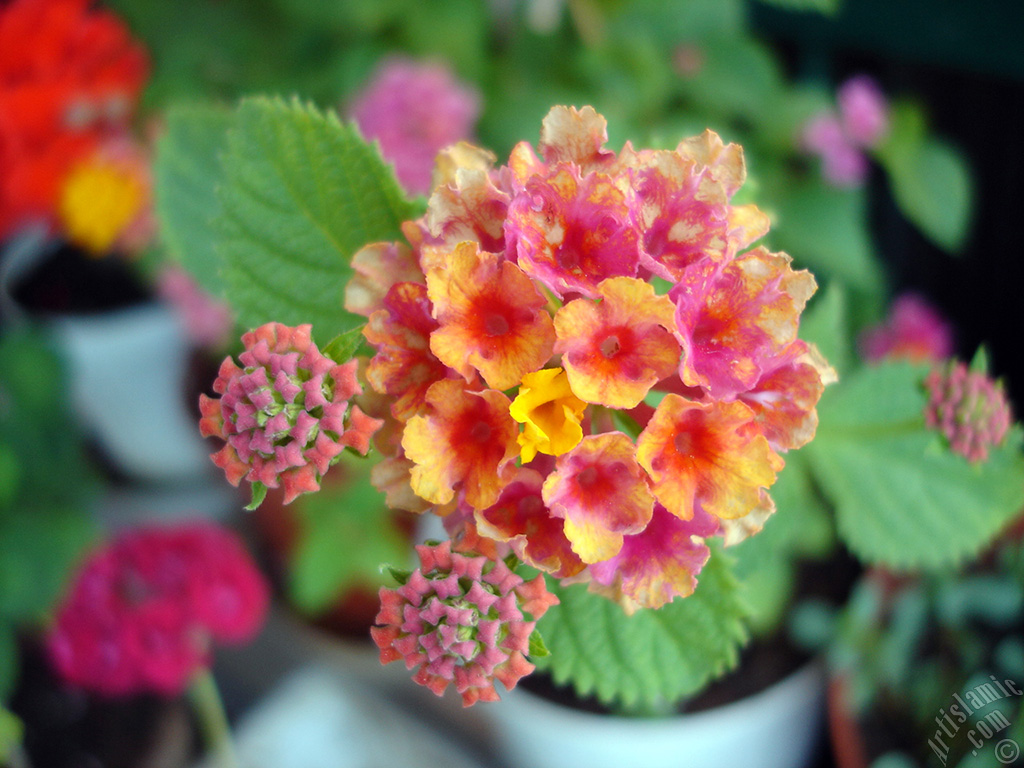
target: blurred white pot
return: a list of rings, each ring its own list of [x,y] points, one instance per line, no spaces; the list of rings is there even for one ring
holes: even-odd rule
[[[183,392],[191,345],[177,316],[168,305],[152,302],[90,315],[50,314],[30,318],[48,329],[69,369],[72,401],[84,428],[125,475],[137,481],[165,483],[207,480],[214,471],[208,455],[211,451],[199,435],[197,421],[186,405]],[[0,259],[0,308],[5,322],[26,322],[30,314],[14,300],[14,288],[53,252],[54,244],[42,230],[28,230],[8,244]]]
[[[628,765],[661,768],[805,768],[815,754],[823,726],[824,674],[820,663],[814,662],[756,695],[714,709],[666,718],[630,718],[590,713],[553,703],[521,688],[503,694],[501,703],[487,705],[502,760],[513,768],[563,768],[570,765],[591,768],[620,768]]]

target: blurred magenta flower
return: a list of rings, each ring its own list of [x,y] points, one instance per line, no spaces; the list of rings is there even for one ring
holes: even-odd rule
[[[856,144],[866,147],[873,147],[884,137],[888,130],[888,104],[884,94],[875,80],[865,75],[858,75],[847,80],[840,87],[837,93],[837,100],[842,122],[846,135]]]
[[[866,178],[869,167],[865,150],[876,146],[888,131],[888,104],[880,88],[873,79],[865,75],[858,75],[844,82],[837,91],[838,113],[830,110],[819,113],[806,122],[801,131],[800,144],[805,151],[820,157],[823,176],[828,183],[837,187],[853,187],[861,185]]]
[[[230,532],[211,523],[197,522],[171,527],[145,527],[126,532],[93,553],[85,562],[59,610],[46,642],[53,665],[67,682],[100,694],[118,696],[147,692],[176,696],[186,688],[196,674],[209,666],[212,642],[237,643],[250,639],[262,625],[269,601],[268,588],[242,543]]]
[[[394,165],[398,179],[409,193],[426,194],[431,191],[435,156],[442,148],[471,137],[480,109],[480,96],[472,88],[459,81],[444,64],[420,62],[405,58],[392,58],[383,62],[364,89],[356,97],[348,110],[366,139],[379,141],[383,157]]]
[[[951,326],[934,307],[918,294],[906,293],[893,300],[888,318],[878,325],[866,329],[859,339],[860,352],[864,359],[873,362],[888,358],[899,358],[917,361],[941,361],[953,353],[953,335]]]

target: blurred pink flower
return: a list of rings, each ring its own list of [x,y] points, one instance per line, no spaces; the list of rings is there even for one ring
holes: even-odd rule
[[[394,165],[398,179],[409,193],[428,194],[432,187],[432,174],[436,155],[442,148],[471,137],[480,109],[480,98],[476,91],[457,80],[447,67],[438,63],[425,63],[403,58],[392,58],[382,63],[370,81],[352,103],[348,111],[359,127],[365,138],[379,141],[383,157]]]
[[[877,144],[888,131],[888,104],[884,94],[875,80],[865,75],[859,75],[845,81],[836,94],[841,118],[846,135],[856,144],[866,147],[871,147]]]
[[[860,351],[863,358],[872,362],[888,358],[899,358],[917,361],[938,361],[949,357],[953,351],[953,335],[951,326],[934,307],[922,297],[913,293],[905,293],[893,301],[888,318],[880,324],[865,330],[859,341]]]
[[[230,309],[225,303],[218,301],[203,290],[187,271],[176,265],[168,265],[161,270],[157,280],[157,290],[159,297],[175,309],[184,325],[188,336],[201,347],[220,348],[226,344],[234,324]]]
[[[869,167],[868,159],[863,150],[875,146],[888,131],[888,106],[885,96],[875,81],[866,75],[860,75],[847,80],[837,91],[838,113],[831,110],[820,113],[808,120],[801,131],[800,144],[805,151],[819,156],[822,163],[822,174],[828,183],[837,187],[853,187],[861,185],[867,177]]]
[[[866,158],[858,147],[854,145],[844,131],[843,125],[838,116],[830,112],[825,112],[813,117],[804,127],[801,138],[801,144],[805,150],[820,157],[822,165],[822,175],[829,184],[838,187],[854,187],[862,184],[867,175],[868,165]]]

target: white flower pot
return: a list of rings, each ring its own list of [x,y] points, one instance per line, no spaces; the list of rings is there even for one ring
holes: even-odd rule
[[[184,402],[184,383],[190,347],[173,309],[156,302],[93,316],[54,317],[47,323],[69,367],[72,402],[83,424],[119,468],[134,479],[146,482],[181,482],[203,480],[214,472],[209,456],[212,450],[199,435],[198,424]]]
[[[814,756],[823,726],[825,678],[821,664],[815,661],[756,695],[714,709],[668,718],[631,718],[588,713],[551,702],[520,688],[504,694],[501,703],[488,705],[495,737],[502,760],[512,768],[562,768],[579,765],[588,768],[620,768],[631,765],[655,768],[804,768]]]
[[[155,301],[95,314],[44,314],[32,316],[14,299],[16,286],[52,253],[56,245],[43,229],[29,229],[9,242],[0,257],[0,312],[5,323],[34,322],[47,329],[69,369],[70,397],[84,430],[94,438],[117,468],[130,478],[141,482],[180,483],[209,479],[215,471],[208,455],[214,450],[199,435],[197,416],[193,416],[184,399],[184,386],[191,345],[173,308]]]

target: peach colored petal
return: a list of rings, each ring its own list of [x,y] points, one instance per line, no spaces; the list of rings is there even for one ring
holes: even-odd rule
[[[590,106],[579,108],[555,105],[543,119],[538,149],[547,163],[569,162],[581,166],[585,172],[591,170],[614,159],[614,153],[603,148],[607,138],[607,121]]]
[[[676,331],[684,349],[680,373],[685,385],[705,387],[714,397],[728,397],[751,388],[789,344],[796,339],[800,314],[806,302],[816,289],[814,278],[805,270],[793,271],[790,256],[757,248],[737,258],[720,269],[706,265],[693,281],[677,285],[669,295],[676,304]]]
[[[676,147],[681,156],[691,159],[710,170],[714,179],[722,184],[728,197],[732,196],[742,185],[746,177],[746,172],[742,146],[734,143],[726,145],[714,131],[708,129],[699,135],[685,139]]]
[[[836,380],[835,373],[814,347],[798,339],[784,351],[777,362],[777,366],[765,373],[752,389],[739,395],[738,399],[749,405],[754,412],[761,429],[775,450],[785,451],[797,448],[809,442],[815,434],[818,422],[816,407],[826,384]]]
[[[378,350],[366,370],[366,378],[375,391],[393,397],[391,412],[399,420],[406,420],[422,408],[426,391],[432,383],[448,376],[446,368],[430,351],[430,334],[438,327],[431,315],[431,306],[425,285],[409,282],[396,284],[387,292],[382,308],[372,313],[363,331],[365,339]]]
[[[670,512],[684,520],[692,518],[696,504],[722,520],[738,518],[751,512],[759,503],[761,489],[771,486],[783,463],[754,424],[754,412],[745,403],[716,401],[694,402],[674,394],[667,394],[638,438],[636,450],[637,460],[649,474],[654,495]]]
[[[381,242],[368,245],[358,250],[352,257],[353,275],[345,286],[344,307],[348,311],[368,318],[376,310],[384,308],[384,299],[390,288],[397,283],[406,282],[425,283],[425,278],[411,249],[406,244]]]
[[[554,342],[553,322],[546,310],[546,300],[526,275],[514,264],[495,254],[479,251],[475,243],[463,242],[448,253],[444,268],[432,269],[427,277],[428,292],[439,327],[431,334],[430,349],[441,361],[470,381],[479,373],[490,387],[503,390],[518,385],[524,375],[543,366],[550,359]]]
[[[591,563],[609,559],[621,549],[624,534],[641,532],[650,520],[654,503],[642,470],[636,459],[632,441],[623,433],[612,432],[585,437],[573,451],[558,457],[555,471],[543,483],[542,496],[552,515],[565,520],[565,533],[574,551],[584,562]]]
[[[680,363],[680,346],[668,329],[674,328],[674,308],[668,296],[656,296],[653,286],[635,278],[619,277],[606,280],[597,285],[598,303],[587,299],[575,299],[564,306],[555,314],[556,352],[563,353],[563,363],[573,392],[583,400],[615,408],[632,408],[638,405],[657,381],[673,373]]]
[[[511,474],[509,482],[494,505],[475,513],[478,533],[493,539],[509,543],[515,555],[528,564],[559,578],[566,578],[578,574],[586,566],[572,548],[564,532],[564,524],[562,520],[552,516],[543,500],[542,493],[543,476],[536,471],[528,468],[518,468]]]
[[[503,393],[494,390],[468,391],[459,380],[450,379],[437,382],[427,391],[425,400],[430,409],[427,414],[413,417],[407,424],[403,436],[402,445],[406,456],[414,465],[411,470],[411,487],[421,498],[436,504],[445,504],[453,499],[457,488],[463,492],[467,503],[480,509],[495,503],[506,482],[504,478],[505,471],[518,455],[517,425],[508,413],[510,401]]]

